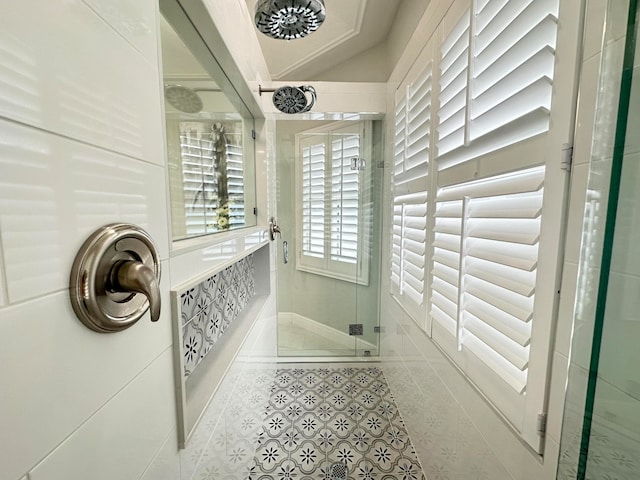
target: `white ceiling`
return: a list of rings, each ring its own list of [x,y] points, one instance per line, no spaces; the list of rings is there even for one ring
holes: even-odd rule
[[[317,31],[303,38],[289,41],[272,39],[256,30],[261,47],[273,80],[307,80],[344,81],[343,75],[349,75],[353,81],[386,81],[394,64],[392,50],[388,46],[389,41],[407,41],[430,0],[325,0],[326,19]],[[246,0],[250,15],[254,16],[256,0]],[[366,59],[366,68],[355,69],[352,67]],[[359,71],[364,78],[353,78]]]

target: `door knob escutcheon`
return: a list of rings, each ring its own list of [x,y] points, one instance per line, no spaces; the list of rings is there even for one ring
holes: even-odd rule
[[[95,331],[103,333],[111,333],[123,330],[133,325],[150,309],[151,322],[159,320],[161,303],[159,286],[160,266],[157,250],[150,236],[142,228],[129,224],[109,224],[95,231],[84,243],[75,258],[70,277],[70,300],[75,313],[85,326]]]

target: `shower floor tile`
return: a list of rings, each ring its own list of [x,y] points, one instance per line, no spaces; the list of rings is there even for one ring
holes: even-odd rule
[[[424,475],[383,373],[379,368],[368,366],[350,366],[288,367],[280,365],[270,390],[267,410],[248,478],[252,480],[337,480],[332,468],[335,463],[347,464],[350,480],[425,480]]]

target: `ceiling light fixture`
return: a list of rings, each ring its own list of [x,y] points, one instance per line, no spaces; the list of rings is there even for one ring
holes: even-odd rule
[[[257,0],[254,19],[257,29],[271,38],[290,40],[304,37],[317,30],[325,19],[325,11],[324,0]]]

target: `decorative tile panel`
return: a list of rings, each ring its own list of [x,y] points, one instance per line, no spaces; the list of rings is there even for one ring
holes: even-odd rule
[[[188,377],[211,350],[227,329],[240,314],[255,295],[255,275],[253,259],[253,253],[237,262],[210,276],[197,285],[180,292],[180,314],[182,325],[184,365],[184,377]]]

